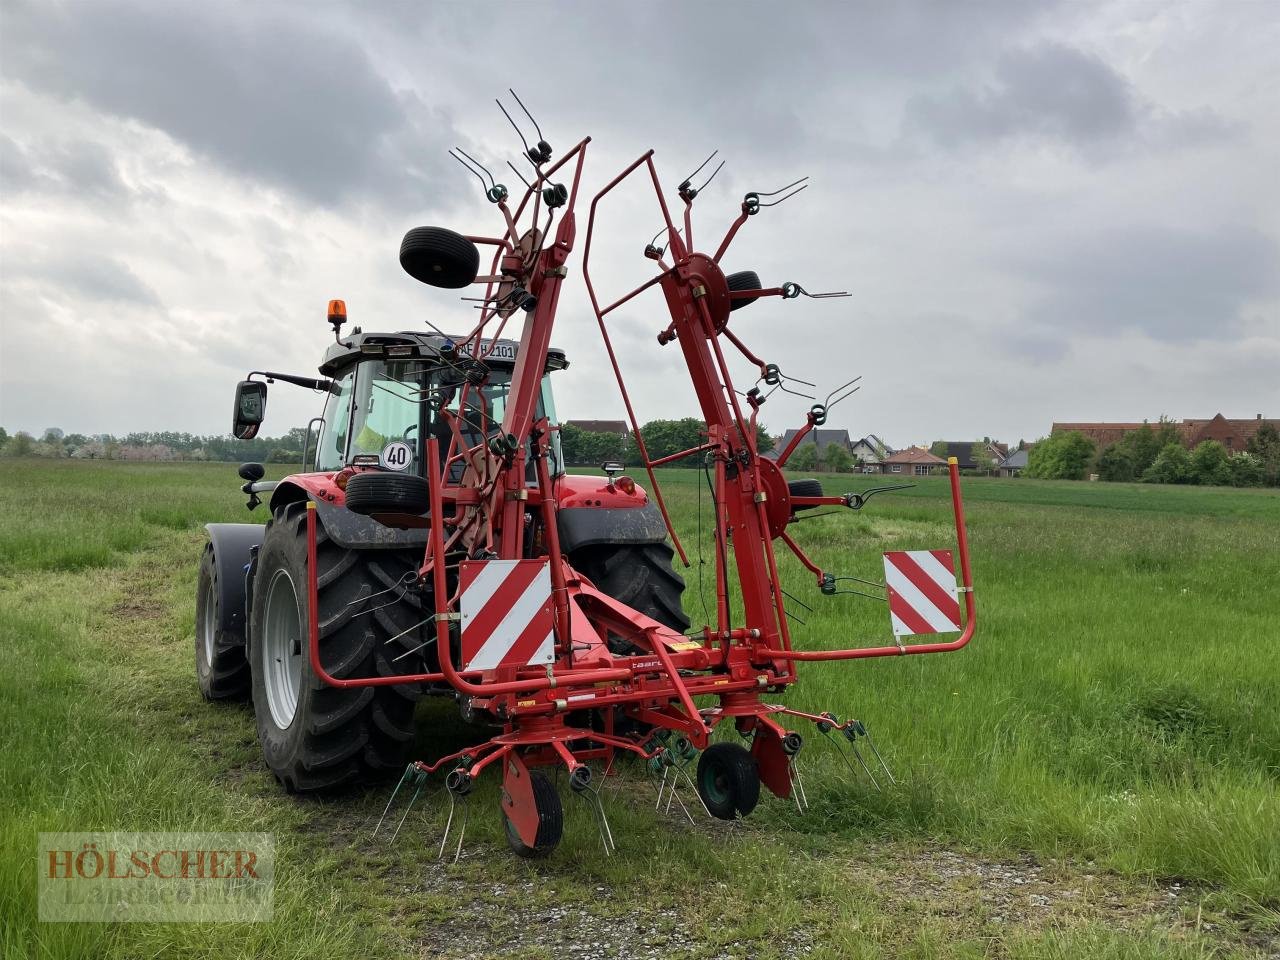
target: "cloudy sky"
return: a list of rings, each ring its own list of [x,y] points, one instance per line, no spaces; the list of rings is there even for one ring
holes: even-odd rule
[[[11,430],[226,432],[233,385],[250,368],[311,372],[326,344],[325,302],[339,296],[364,328],[469,327],[475,313],[451,293],[421,286],[400,271],[396,254],[404,230],[424,223],[494,234],[497,214],[445,150],[459,144],[500,173],[519,145],[492,100],[514,85],[558,152],[590,134],[587,196],[650,145],[671,189],[714,148],[728,164],[694,207],[698,246],[717,242],[748,189],[768,190],[809,174],[809,190],[748,222],[724,264],[816,290],[848,289],[848,300],[763,302],[734,314],[733,328],[765,358],[827,390],[860,373],[865,388],[833,413],[832,424],[901,444],[947,438],[1043,436],[1052,421],[1280,413],[1280,3],[793,3],[139,3],[2,0],[0,33],[0,424]],[[664,305],[655,291],[610,318],[641,418],[697,414],[676,349],[656,346]],[[554,336],[573,361],[557,387],[562,418],[622,415],[581,281],[579,245]],[[596,279],[607,296],[648,275],[641,248],[661,223],[651,197],[638,188],[620,193],[601,221]],[[266,433],[281,433],[318,412],[311,394],[281,384],[272,394]],[[808,401],[775,395],[763,412],[773,431],[799,424]]]

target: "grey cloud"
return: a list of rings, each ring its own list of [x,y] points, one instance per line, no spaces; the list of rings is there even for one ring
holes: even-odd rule
[[[58,7],[50,5],[8,6],[2,51],[7,75],[37,90],[89,103],[102,111],[148,123],[235,172],[287,190],[319,204],[332,205],[352,195],[403,199],[412,183],[405,169],[411,159],[420,180],[442,163],[444,145],[453,139],[448,121],[416,100],[408,101],[378,73],[366,51],[344,35],[317,27],[312,17],[256,16],[250,8],[218,7],[208,13],[188,5],[133,6],[112,2]]]
[[[1149,226],[1109,229],[1093,235],[1075,237],[1060,245],[1046,245],[1034,259],[1011,258],[1011,265],[1021,264],[1027,277],[1040,287],[1043,293],[1027,315],[1034,336],[1062,339],[1083,332],[1139,331],[1164,342],[1210,339],[1237,333],[1248,304],[1271,297],[1280,291],[1280,252],[1274,239],[1249,227],[1229,227],[1198,233]]]
[[[72,194],[81,200],[88,197],[108,199],[136,193],[122,179],[115,159],[107,148],[101,144],[85,140],[58,142],[38,141],[22,145],[12,138],[0,134],[0,186],[12,197],[26,192]]]
[[[1045,41],[1033,47],[1008,52],[999,59],[992,82],[980,88],[956,87],[943,94],[917,96],[908,101],[905,111],[905,126],[946,148],[1025,135],[1080,145],[1116,139],[1133,133],[1140,119],[1140,109],[1130,84],[1100,58],[1061,44]]]
[[[6,284],[16,288],[32,283],[39,293],[56,300],[65,300],[68,295],[93,303],[153,307],[161,305],[159,297],[127,264],[112,256],[83,250],[77,251],[45,252],[38,257],[6,256],[4,275]],[[4,296],[5,303],[15,305],[25,298],[12,288]]]

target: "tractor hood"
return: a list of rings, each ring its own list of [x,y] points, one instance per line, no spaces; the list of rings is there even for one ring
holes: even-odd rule
[[[358,329],[329,347],[319,368],[320,373],[333,378],[347,367],[365,358],[430,358],[439,356],[444,345],[462,341],[464,337],[449,338],[433,333],[405,331],[391,333],[379,332],[364,332]],[[481,350],[486,351],[485,360],[491,367],[510,368],[514,366],[519,347],[518,341],[505,339],[481,341]],[[548,352],[546,372],[565,369],[568,365],[564,352],[552,346]]]

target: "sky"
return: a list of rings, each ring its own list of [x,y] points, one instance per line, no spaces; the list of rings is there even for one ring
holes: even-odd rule
[[[591,135],[575,249],[552,336],[572,363],[555,381],[560,418],[621,418],[624,412],[581,277],[586,200],[649,147],[668,193],[714,149],[726,166],[694,204],[694,246],[712,250],[738,211],[744,193],[811,177],[806,191],[748,221],[722,263],[850,298],[759,302],[734,313],[731,327],[756,353],[825,394],[858,374],[863,388],[832,411],[828,424],[900,446],[940,439],[1037,439],[1057,421],[1280,415],[1280,10],[1278,2],[666,3],[146,3],[1,0],[0,30],[0,426],[31,431],[226,433],[235,383],[254,368],[311,374],[331,337],[325,304],[339,296],[363,329],[471,329],[476,313],[458,294],[421,285],[402,272],[396,257],[403,232],[422,224],[493,236],[500,215],[446,150],[459,145],[513,187],[520,143],[493,101],[514,86],[557,154]],[[655,289],[609,317],[639,420],[699,415],[677,346],[658,347],[666,309]],[[662,223],[652,192],[637,181],[602,202],[591,274],[605,301],[652,275],[642,248]],[[278,435],[320,413],[313,393],[281,384],[272,388],[264,434]],[[810,400],[775,393],[760,414],[773,433],[801,424]],[[756,376],[741,362],[732,368],[743,391]]]

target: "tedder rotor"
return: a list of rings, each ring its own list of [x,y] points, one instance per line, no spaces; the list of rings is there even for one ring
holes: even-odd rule
[[[976,614],[956,462],[949,463],[960,585],[950,549],[885,554],[885,580],[852,591],[810,559],[787,530],[798,511],[823,505],[858,510],[883,487],[829,497],[816,480],[787,480],[782,470],[798,445],[857,386],[854,380],[815,403],[785,449],[770,459],[757,446],[757,412],[772,392],[813,388],[758,357],[730,328],[733,312],[767,298],[827,297],[790,282],[766,287],[753,271],[726,274],[720,264],[747,221],[806,188],[803,180],[771,192],[751,191],[715,248],[695,246],[692,214],[698,170],[676,188],[683,210],[673,219],[650,149],[606,184],[590,201],[583,240],[582,273],[654,498],[609,464],[606,479],[565,474],[547,375],[568,363],[551,344],[558,302],[578,236],[576,213],[589,137],[556,158],[539,130],[533,146],[521,135],[529,175],[515,197],[468,153],[454,155],[477,178],[501,219],[494,236],[464,236],[435,226],[409,230],[399,252],[404,271],[426,284],[451,290],[479,285],[478,321],[465,333],[342,334],[345,305],[329,304],[335,340],[316,378],[254,373],[236,389],[235,435],[252,438],[265,414],[266,382],[282,379],[326,394],[311,471],[270,484],[256,463],[241,468],[251,508],[270,493],[269,524],[212,524],[198,594],[196,659],[202,691],[212,699],[251,692],[266,762],[289,790],[309,790],[400,774],[387,810],[402,790],[416,798],[428,776],[441,774],[452,802],[442,856],[460,805],[487,769],[501,778],[501,809],[510,846],[523,857],[547,854],[561,840],[562,803],[544,767],[564,766],[571,790],[590,802],[606,853],[615,845],[600,797],[600,779],[623,755],[637,757],[659,780],[657,805],[670,807],[683,783],[709,815],[728,820],[752,812],[761,788],[807,806],[796,763],[804,738],[783,723],[799,721],[844,741],[875,783],[857,743],[862,739],[891,779],[862,722],[793,709],[777,701],[798,678],[798,662],[932,653],[959,649],[974,636]],[[608,330],[609,315],[652,287],[661,291],[668,315],[656,343],[681,352],[705,423],[703,443],[669,456],[650,459]],[[774,544],[793,552],[825,595],[884,589],[894,643],[838,650],[799,649],[793,642]],[[702,458],[710,478],[714,519],[715,621],[692,630],[679,602],[683,583],[672,567],[673,548],[688,565],[653,468],[687,457]],[[603,304],[591,275],[592,242],[599,205],[633,173],[651,182],[663,228],[643,249],[654,275],[634,289]],[[437,759],[407,757],[415,699],[424,692],[454,695],[467,717],[489,727],[483,741]],[[758,374],[745,394],[736,390],[725,358],[732,349]],[[947,642],[905,643],[906,635],[959,632]],[[711,738],[728,721],[747,744]],[[493,252],[482,272],[480,248]]]

